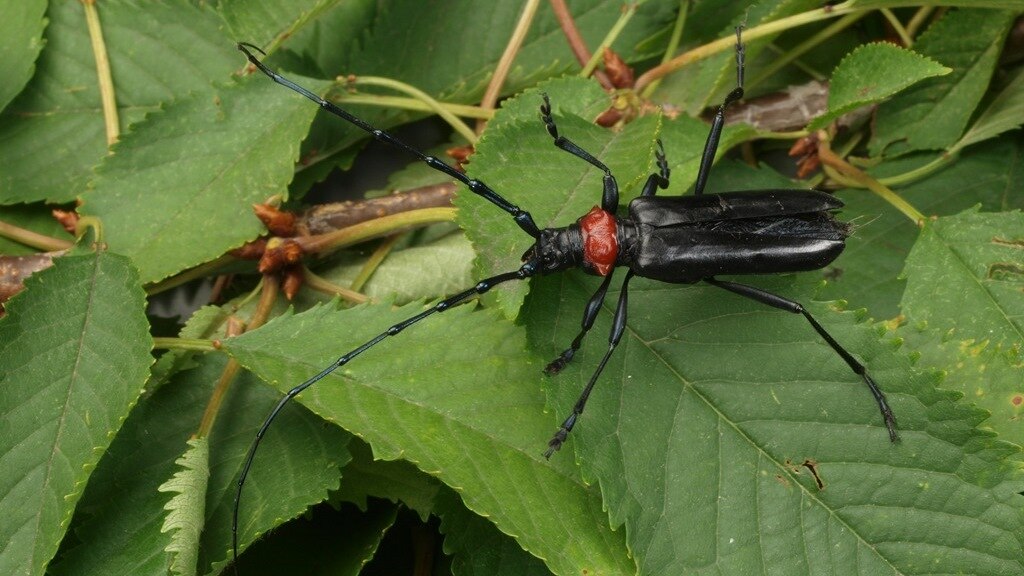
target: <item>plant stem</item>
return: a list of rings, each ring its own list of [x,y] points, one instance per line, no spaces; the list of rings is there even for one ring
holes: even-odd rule
[[[358,94],[342,94],[330,99],[337,104],[352,104],[377,106],[390,109],[401,109],[422,112],[433,112],[434,108],[418,99],[398,96],[378,95],[366,95]],[[494,114],[494,110],[489,110],[476,106],[454,103],[436,102],[440,107],[460,117],[489,120]]]
[[[823,131],[819,131],[820,138],[818,153],[823,164],[834,169],[845,177],[876,193],[919,226],[922,226],[925,220],[925,216],[889,188],[855,167],[836,155],[829,147],[828,135]]]
[[[792,28],[819,21],[854,13],[865,12],[869,10],[856,7],[856,0],[849,0],[839,5],[812,10],[746,29],[743,33],[744,40],[749,41],[772,35]],[[635,89],[640,90],[655,80],[692,63],[734,47],[735,38],[730,35],[691,50],[647,71],[637,79]]]
[[[906,27],[906,32],[910,38],[915,38],[919,29],[925,24],[936,8],[932,6],[922,6],[915,13],[910,20]],[[910,48],[912,45],[908,45]]]
[[[337,296],[344,300],[354,304],[359,304],[367,302],[370,300],[367,296],[351,289],[336,284],[316,274],[307,268],[303,266],[303,276],[306,286],[314,290],[328,294]]]
[[[925,177],[936,171],[952,161],[957,155],[948,151],[941,154],[927,164],[895,176],[878,180],[888,186],[903,186]]]
[[[102,222],[98,217],[92,216],[82,216],[77,220],[75,227],[77,237],[82,237],[89,228],[93,229],[95,238],[94,237],[94,242],[99,243],[103,243],[103,231]]]
[[[580,73],[580,77],[587,78],[593,73],[603,55],[604,50],[610,46],[632,18],[636,11],[637,5],[635,2],[627,2],[619,18],[604,38]]]
[[[222,267],[237,260],[233,257],[225,254],[212,261],[204,263],[171,277],[145,287],[146,293],[150,295],[159,293],[183,284],[195,279],[206,277]]]
[[[357,224],[349,227],[324,234],[306,237],[297,237],[293,239],[302,247],[304,253],[316,253],[329,251],[353,245],[370,239],[388,235],[404,229],[433,223],[454,221],[455,215],[455,208],[427,208],[387,216]]]
[[[797,46],[788,50],[778,58],[776,58],[755,77],[747,82],[747,86],[754,86],[775,74],[779,70],[790,63],[840,32],[868,14],[866,11],[847,15],[836,22],[806,40]]]
[[[581,66],[585,65],[591,58],[591,54],[580,34],[572,16],[564,0],[550,0],[550,5],[575,57]],[[604,89],[610,90],[614,88],[606,74],[602,70],[597,70],[594,75]]]
[[[241,367],[236,360],[230,359],[224,368],[206,407],[199,427],[196,433],[196,437],[205,437],[210,433],[227,391]],[[229,323],[227,333],[228,337],[235,336],[242,332],[256,329],[266,321],[272,309],[277,296],[279,283],[276,278],[264,275],[262,289],[259,302],[248,324],[244,329],[235,323]]]
[[[681,41],[682,32],[684,28],[689,8],[690,0],[680,0],[679,7],[679,11],[668,46],[667,46],[661,62],[663,64],[670,61]],[[662,80],[659,78],[650,83],[646,87],[641,93],[642,99],[649,99]]]
[[[357,292],[361,290],[365,284],[390,252],[402,234],[395,234],[388,237],[371,255],[356,277],[352,282],[350,288]]]
[[[216,351],[216,346],[212,340],[204,339],[181,338],[175,337],[153,337],[154,349],[188,350],[192,351],[207,352]]]
[[[98,82],[104,116],[108,146],[116,143],[119,137],[119,120],[114,87],[109,60],[105,45],[98,13],[94,0],[81,0],[84,9],[93,52],[96,63]]]
[[[475,144],[477,138],[476,133],[457,117],[449,111],[436,100],[424,92],[408,84],[393,79],[369,76],[356,77],[354,84],[384,87],[404,93],[426,104],[429,109],[440,116],[471,144]]]
[[[913,45],[913,39],[908,33],[906,29],[893,12],[889,9],[883,7],[880,11],[900,38],[904,46],[908,48]]]
[[[11,239],[32,248],[47,251],[56,251],[69,249],[73,246],[72,242],[66,240],[55,238],[22,228],[12,224],[0,221],[0,237]]]
[[[480,103],[481,108],[488,110],[494,110],[501,89],[507,77],[514,59],[520,48],[533,20],[541,0],[527,0],[513,33],[497,65]],[[478,120],[476,127],[477,134],[483,131],[485,124],[483,120]]]

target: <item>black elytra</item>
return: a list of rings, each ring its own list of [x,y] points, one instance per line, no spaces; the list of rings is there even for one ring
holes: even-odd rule
[[[516,270],[492,276],[387,329],[345,355],[287,393],[267,416],[248,452],[238,482],[233,512],[232,535],[233,556],[237,560],[238,515],[242,489],[262,437],[285,404],[304,390],[375,345],[426,318],[483,293],[501,283],[576,268],[605,278],[585,306],[580,331],[567,348],[544,368],[546,374],[555,374],[570,362],[593,325],[603,303],[616,267],[628,268],[619,293],[607,349],[572,410],[551,439],[543,456],[550,457],[565,441],[583,411],[591,391],[625,331],[627,316],[629,281],[635,276],[682,284],[704,282],[761,303],[805,317],[809,324],[868,386],[880,410],[890,441],[899,440],[895,418],[885,396],[866,370],[800,303],[749,285],[718,279],[718,275],[787,273],[820,269],[834,260],[843,250],[850,227],[833,216],[844,204],[829,194],[816,191],[783,189],[709,194],[703,193],[723,129],[726,107],[743,97],[744,50],[740,28],[736,28],[736,85],[715,112],[701,160],[693,196],[657,197],[656,191],[669,185],[670,172],[660,140],[656,152],[658,171],[649,176],[640,195],[629,203],[627,217],[618,216],[619,190],[615,177],[604,163],[559,133],[546,94],[540,108],[542,119],[556,146],[604,172],[601,204],[566,227],[539,229],[529,213],[508,201],[482,181],[470,178],[443,161],[415,149],[266,67],[248,48],[261,51],[248,43],[237,45],[255,67],[276,82],[300,94],[380,140],[401,149],[466,185],[468,189],[509,214],[521,229],[536,240],[523,255],[523,264]]]

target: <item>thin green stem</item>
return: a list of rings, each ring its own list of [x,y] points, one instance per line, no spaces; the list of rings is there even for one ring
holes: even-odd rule
[[[154,349],[183,350],[205,352],[211,352],[217,349],[213,340],[171,337],[153,337]]]
[[[117,142],[119,135],[119,120],[114,85],[108,56],[97,9],[95,5],[96,0],[81,0],[84,7],[86,21],[97,70],[98,83],[103,111],[108,146]]]
[[[821,130],[818,152],[820,158],[824,166],[834,169],[844,177],[850,179],[877,194],[918,225],[923,225],[925,216],[905,200],[889,188],[862,171],[851,165],[837,155],[830,149],[827,135]]]
[[[344,287],[334,283],[316,274],[304,266],[303,271],[304,282],[308,288],[324,293],[339,297],[344,300],[354,304],[366,303],[370,300],[367,296],[349,288]]]
[[[402,109],[420,112],[431,112],[435,111],[427,104],[417,99],[398,96],[376,95],[367,95],[366,94],[344,94],[331,99],[335,104],[349,104],[377,106],[390,109]],[[460,117],[489,120],[494,114],[494,110],[487,110],[478,106],[450,103],[438,102],[439,106],[455,115]]]
[[[744,41],[750,41],[780,33],[786,30],[819,21],[854,13],[865,12],[870,9],[858,8],[856,0],[849,0],[835,6],[815,9],[746,29],[743,33]],[[730,35],[691,50],[647,71],[637,79],[635,89],[641,90],[653,81],[690,64],[718,53],[733,48],[736,39]]]
[[[682,35],[689,9],[690,0],[680,0],[679,6],[679,10],[668,45],[662,58],[662,63],[669,62],[681,42]],[[642,99],[649,99],[660,83],[662,79],[656,79],[647,86],[641,93]]]
[[[225,254],[212,261],[207,262],[169,278],[145,287],[146,293],[150,295],[156,294],[186,283],[192,280],[205,277],[211,275],[222,267],[237,260],[232,256]]]
[[[630,2],[625,5],[619,18],[599,45],[594,51],[589,60],[580,73],[580,77],[587,78],[592,74],[603,57],[604,50],[612,45],[634,15],[638,4]]]
[[[891,9],[883,8],[880,11],[900,38],[904,46],[909,48],[913,44],[913,40],[907,30],[892,11]]]
[[[917,34],[920,29],[929,19],[936,8],[933,6],[921,6],[911,18],[906,27],[906,32],[911,39],[916,38]],[[908,45],[910,48],[912,45]]]
[[[794,140],[808,136],[809,133],[805,130],[796,130],[798,131],[782,132],[769,132],[771,131],[759,132],[756,134],[755,139],[776,140]]]
[[[408,84],[393,79],[369,76],[360,76],[355,79],[354,83],[361,85],[376,86],[387,88],[404,93],[426,104],[429,110],[440,116],[471,144],[475,144],[477,137],[476,133],[460,119],[449,111],[436,100],[424,92]]]
[[[390,236],[382,243],[374,251],[352,282],[350,288],[354,291],[360,291],[369,279],[391,251],[402,234],[395,234]]]
[[[927,164],[901,174],[881,179],[879,181],[888,186],[904,186],[926,177],[937,171],[953,161],[956,157],[956,154],[947,152],[941,154]]]
[[[756,76],[747,82],[747,86],[754,86],[768,78],[773,76],[781,69],[804,54],[813,49],[864,17],[869,12],[860,12],[847,15],[776,58]]]
[[[239,322],[229,322],[226,335],[231,338],[243,332],[253,330],[265,323],[273,309],[279,290],[278,278],[265,274],[261,284],[260,299],[247,325],[243,328]],[[231,358],[225,366],[204,411],[196,436],[201,437],[207,436],[212,429],[227,392],[230,386],[241,367],[237,360]]]
[[[0,237],[8,238],[15,241],[32,248],[47,251],[56,251],[68,249],[72,247],[73,243],[69,241],[51,237],[4,222],[0,220]]]
[[[92,216],[81,216],[76,223],[76,236],[80,238],[84,235],[87,229],[92,229],[94,234],[94,242],[99,243],[103,243],[103,229],[102,222],[98,217]]]

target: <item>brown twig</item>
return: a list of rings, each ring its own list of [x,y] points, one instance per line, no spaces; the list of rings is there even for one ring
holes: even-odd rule
[[[394,193],[390,195],[372,199],[325,204],[312,207],[300,216],[297,226],[300,235],[314,235],[327,233],[373,219],[418,209],[450,206],[456,187],[455,183],[447,182]]]
[[[251,331],[265,323],[273,309],[278,292],[278,278],[272,275],[264,275],[259,301],[247,325],[243,328],[237,323],[229,322],[226,332],[227,337],[235,336],[245,331]],[[196,435],[198,437],[207,436],[212,428],[226,393],[241,366],[235,359],[230,359],[224,369],[207,405]]]
[[[564,0],[550,0],[551,6],[573,53],[581,66],[585,66],[592,58],[592,54],[579,32]],[[595,69],[594,76],[606,90],[612,90],[613,86],[606,74],[602,71]]]

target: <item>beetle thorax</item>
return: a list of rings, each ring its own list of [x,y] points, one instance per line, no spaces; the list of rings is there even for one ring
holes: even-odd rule
[[[570,226],[559,228],[549,228],[542,230],[536,242],[523,256],[524,260],[533,259],[539,262],[541,273],[550,273],[574,267],[581,267],[588,273],[604,276],[610,273],[616,264],[622,264],[619,260],[620,252],[619,223],[614,215],[596,206]]]

